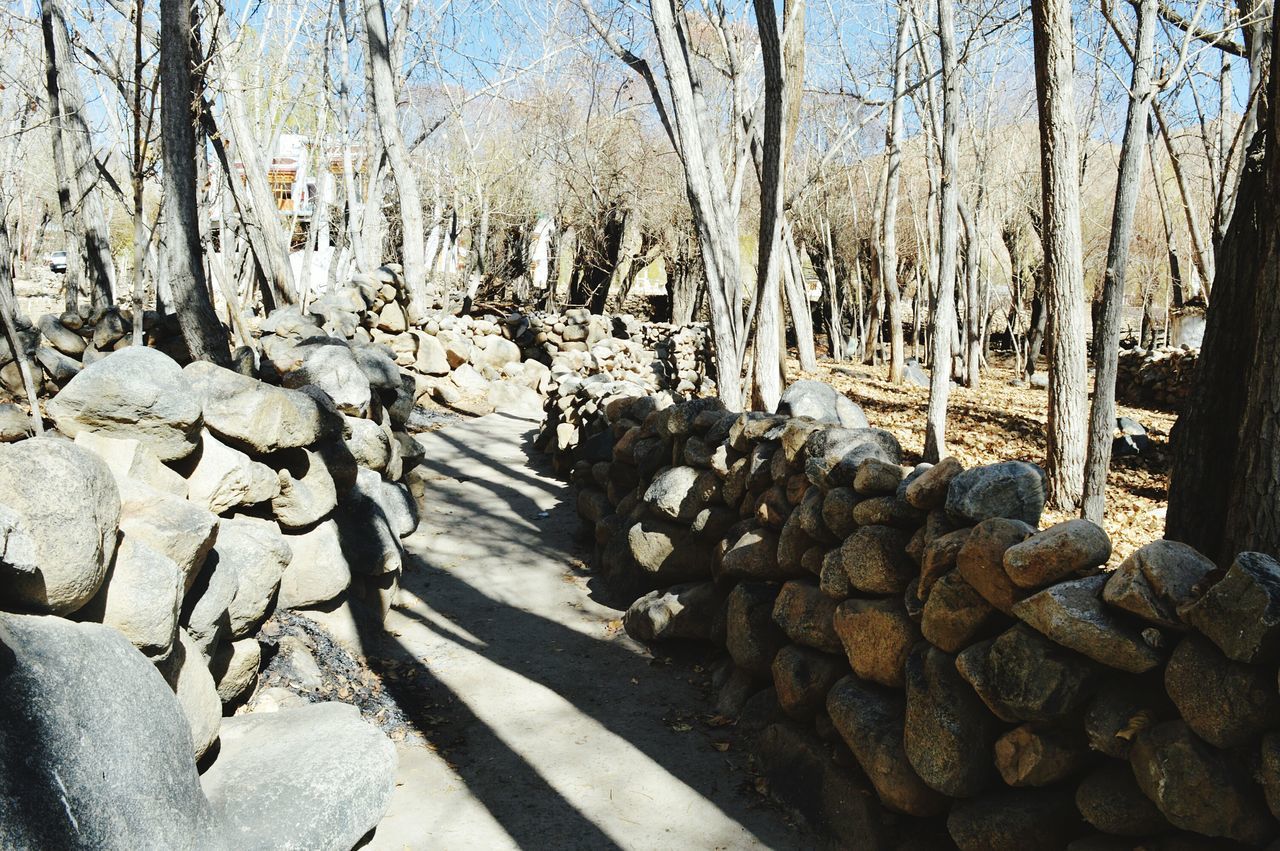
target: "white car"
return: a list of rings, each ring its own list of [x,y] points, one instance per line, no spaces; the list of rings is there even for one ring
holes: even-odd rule
[[[64,251],[57,251],[49,255],[49,266],[50,270],[56,273],[65,273],[67,269],[67,253]]]

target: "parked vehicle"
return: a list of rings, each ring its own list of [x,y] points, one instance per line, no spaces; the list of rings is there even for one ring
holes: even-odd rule
[[[67,269],[67,253],[64,251],[57,251],[49,255],[49,266],[50,270],[56,273],[65,273]]]

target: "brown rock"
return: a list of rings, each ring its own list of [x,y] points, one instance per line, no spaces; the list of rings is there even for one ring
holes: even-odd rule
[[[885,526],[866,526],[860,528],[841,545],[838,551],[841,563],[852,587],[861,592],[872,594],[900,594],[915,576],[916,568],[904,551],[911,535],[903,530]]]
[[[863,499],[853,509],[853,521],[861,526],[881,525],[914,531],[922,526],[926,517],[925,513],[895,496],[879,496]]]
[[[826,492],[822,506],[822,516],[825,524],[836,540],[844,540],[856,530],[857,525],[853,520],[853,510],[860,499],[851,487],[838,487]]]
[[[1025,625],[1017,624],[992,641],[975,644],[959,655],[958,668],[981,698],[998,716],[1028,721],[1053,721],[1075,710],[1090,697],[1097,685],[1097,670],[1088,660],[1054,644]]]
[[[1280,563],[1269,556],[1259,553],[1246,552],[1239,554],[1224,576],[1214,584],[1196,602],[1179,609],[1182,619],[1212,640],[1229,658],[1246,663],[1273,663],[1280,655]]]
[[[824,707],[828,690],[849,671],[843,659],[801,645],[789,644],[778,650],[773,661],[772,674],[779,704],[788,715],[799,720],[808,720]]]
[[[900,466],[888,463],[877,458],[867,458],[860,463],[854,476],[853,487],[857,493],[868,496],[890,495],[895,492],[903,477],[903,471]]]
[[[959,461],[953,457],[947,457],[931,467],[908,484],[904,495],[907,502],[916,507],[926,511],[941,507],[945,502],[950,482],[964,469]]]
[[[1021,521],[1004,518],[992,518],[976,524],[957,554],[956,565],[964,579],[985,599],[1001,612],[1012,614],[1012,605],[1026,596],[1026,592],[1015,585],[1004,571],[1003,560],[1006,550],[1034,535],[1034,529]]]
[[[925,638],[937,647],[949,653],[959,652],[969,645],[984,632],[995,619],[996,610],[971,587],[957,571],[953,570],[940,578],[935,584],[924,605],[921,623],[921,630]]]
[[[726,577],[748,579],[785,579],[800,575],[798,570],[787,571],[780,568],[777,557],[778,535],[773,530],[762,528],[755,528],[742,533],[721,558],[720,573]]]
[[[1003,561],[1004,571],[1018,587],[1028,589],[1040,588],[1083,570],[1105,564],[1111,553],[1110,540],[1103,529],[1090,521],[1078,518],[1059,523],[1009,548],[1004,554]]]
[[[900,689],[905,683],[905,664],[912,648],[919,640],[919,630],[909,618],[901,602],[893,599],[849,599],[840,604],[835,610],[833,626],[850,664],[855,673],[862,679]]]
[[[837,602],[822,594],[816,583],[811,580],[793,580],[784,584],[776,599],[773,611],[773,619],[793,642],[830,653],[840,654],[844,648],[833,626],[833,619],[837,606]]]
[[[1038,787],[1055,783],[1072,775],[1088,761],[1089,755],[1086,739],[1079,730],[1067,727],[1059,728],[1028,724],[1024,724],[1009,731],[996,740],[994,749],[996,766],[1006,784],[1013,787],[1030,786]]]
[[[961,851],[1047,851],[1064,848],[1073,834],[1078,819],[1072,798],[1061,789],[1018,789],[999,792],[979,799],[956,802],[947,820],[948,833]]]

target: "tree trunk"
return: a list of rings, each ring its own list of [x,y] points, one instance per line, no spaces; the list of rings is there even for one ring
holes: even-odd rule
[[[160,54],[161,121],[163,149],[163,225],[168,231],[164,244],[164,269],[183,337],[191,358],[230,366],[230,356],[226,338],[211,304],[202,261],[197,204],[194,93],[192,69],[192,9],[188,0],[160,0],[161,37]]]
[[[952,337],[955,320],[954,294],[957,274],[958,210],[957,188],[958,155],[957,126],[959,102],[954,25],[953,0],[938,0],[938,16],[941,63],[942,108],[939,231],[938,294],[934,306],[934,328],[932,350],[932,363],[923,460],[936,464],[946,453],[946,431],[947,405],[951,379]]]
[[[45,0],[43,11],[52,15],[52,37],[53,61],[57,68],[57,99],[59,110],[54,126],[61,129],[69,187],[73,194],[72,204],[78,223],[80,243],[67,245],[68,252],[78,252],[92,308],[101,309],[112,305],[115,285],[115,268],[111,251],[107,217],[100,187],[101,179],[93,153],[92,140],[85,114],[84,97],[76,74],[69,23],[61,0]]]
[[[964,332],[960,352],[963,362],[963,373],[965,386],[970,388],[978,386],[981,360],[983,319],[979,289],[980,261],[980,240],[975,216],[967,204],[959,204],[959,210],[966,241],[964,284],[965,302]]]
[[[1086,331],[1079,193],[1079,163],[1074,91],[1074,43],[1070,0],[1032,0],[1033,34],[1039,117],[1042,186],[1045,299],[1049,326],[1050,362],[1048,381],[1047,468],[1047,496],[1051,506],[1071,511],[1079,505],[1083,486],[1087,392]]]
[[[1275,92],[1270,90],[1280,78],[1275,65],[1280,52],[1272,50],[1270,82],[1260,91],[1259,128],[1245,157],[1234,213],[1225,235],[1215,271],[1216,287],[1209,307],[1204,338],[1187,402],[1171,433],[1173,456],[1165,533],[1168,538],[1189,544],[1223,565],[1244,548],[1280,553],[1276,513],[1280,504],[1275,495],[1278,426],[1275,374],[1277,352],[1277,267],[1275,223],[1278,210],[1274,195],[1280,188],[1280,159],[1272,133]]]
[[[396,109],[397,105],[387,30],[385,0],[363,0],[367,57],[369,64],[370,93],[382,143],[396,184],[402,225],[403,265],[411,319],[420,320],[426,311],[423,209],[417,180],[398,120]]]
[[[79,296],[85,288],[85,276],[82,250],[83,242],[83,225],[73,197],[75,189],[65,150],[61,101],[61,73],[56,47],[55,27],[61,26],[61,16],[56,20],[53,6],[46,0],[41,9],[41,22],[45,53],[45,75],[47,106],[50,118],[50,135],[52,143],[52,156],[57,184],[57,195],[64,237],[64,250],[66,254],[66,268],[63,276],[66,310],[79,312]]]
[[[0,327],[18,366],[30,410],[33,433],[38,436],[43,434],[43,424],[33,372],[24,343],[18,333],[15,319],[18,308],[13,282],[13,272],[11,264],[12,252],[9,239],[6,216],[3,211],[7,209],[6,199],[0,193]]]
[[[886,137],[887,161],[881,241],[881,273],[886,299],[887,317],[890,328],[890,365],[888,377],[891,383],[902,383],[904,376],[904,346],[901,287],[899,281],[899,265],[897,249],[897,230],[901,161],[901,148],[904,131],[904,107],[908,57],[908,3],[901,2],[899,8],[895,45],[892,101]]]
[[[1125,273],[1132,236],[1142,170],[1148,112],[1154,93],[1152,83],[1154,40],[1158,0],[1141,0],[1135,7],[1137,18],[1137,35],[1127,117],[1122,140],[1115,201],[1102,292],[1102,312],[1094,337],[1095,382],[1091,410],[1083,495],[1082,516],[1101,526],[1105,512],[1106,484],[1116,420],[1115,389],[1124,296]]]

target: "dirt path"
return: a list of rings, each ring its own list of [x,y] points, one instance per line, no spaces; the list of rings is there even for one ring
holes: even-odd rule
[[[400,701],[426,731],[431,747],[402,747],[399,783],[390,809],[369,847],[383,849],[623,848],[628,849],[801,848],[814,844],[742,787],[750,782],[736,753],[716,750],[710,734],[690,716],[709,711],[691,666],[659,664],[618,630],[620,612],[594,601],[578,558],[584,555],[569,487],[549,475],[543,458],[529,446],[534,424],[498,413],[422,435],[430,475],[420,528],[407,542],[414,561],[404,577],[401,607],[391,615],[380,656],[397,655],[405,691]]]

